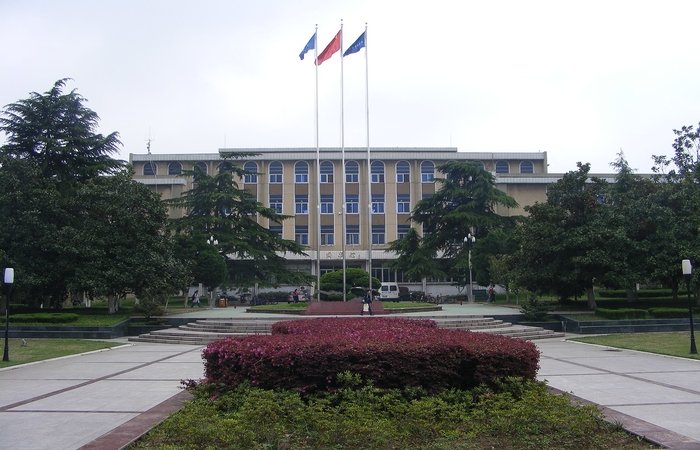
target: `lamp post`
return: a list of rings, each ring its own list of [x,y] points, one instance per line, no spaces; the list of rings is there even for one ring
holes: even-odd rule
[[[9,361],[9,319],[10,299],[12,291],[12,285],[14,281],[14,268],[6,268],[4,272],[4,283],[9,286],[7,291],[6,300],[5,328],[4,339],[4,344],[3,361]]]
[[[469,303],[474,303],[473,292],[472,265],[471,260],[471,250],[476,240],[476,238],[472,231],[464,239],[464,243],[467,247],[468,251],[468,262],[469,278],[469,282],[468,299]]]
[[[215,247],[218,253],[218,240],[213,237],[215,236],[211,235],[207,240],[207,244]],[[208,302],[209,306],[210,309],[214,307],[213,303],[214,303],[213,299],[214,295],[214,287],[211,287],[211,291],[209,294]]]
[[[697,350],[695,340],[694,332],[693,311],[693,305],[691,300],[690,291],[690,282],[692,275],[692,266],[690,260],[684,259],[682,262],[682,271],[683,275],[686,280],[687,288],[688,306],[689,312],[690,334],[690,354],[697,354]]]

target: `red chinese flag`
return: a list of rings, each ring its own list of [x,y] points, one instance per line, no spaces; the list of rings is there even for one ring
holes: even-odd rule
[[[325,48],[318,56],[316,60],[316,64],[317,66],[321,64],[332,56],[332,55],[340,50],[341,42],[341,32],[340,30]]]

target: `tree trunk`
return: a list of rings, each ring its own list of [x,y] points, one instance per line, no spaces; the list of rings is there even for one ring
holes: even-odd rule
[[[638,298],[637,292],[635,288],[633,287],[627,287],[626,289],[626,293],[627,303],[631,303],[635,302]]]
[[[115,314],[118,312],[119,308],[119,300],[118,296],[114,295],[108,295],[107,299],[108,301],[108,314]]]
[[[591,287],[586,288],[587,298],[587,305],[588,309],[593,310],[597,309],[596,308],[596,304],[593,286],[589,286]]]

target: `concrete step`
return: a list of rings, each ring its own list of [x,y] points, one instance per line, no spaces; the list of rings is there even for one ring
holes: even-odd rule
[[[179,327],[155,331],[135,337],[131,337],[128,341],[143,342],[189,344],[194,345],[206,345],[213,341],[230,337],[243,337],[251,335],[267,335],[271,333],[272,325],[281,320],[292,320],[300,319],[296,317],[288,319],[260,319],[256,318],[234,319],[211,319],[199,320]],[[516,325],[491,318],[480,316],[455,316],[447,318],[443,316],[434,316],[430,319],[435,321],[440,328],[490,333],[529,340],[558,337],[563,337],[564,333],[558,333],[540,328],[521,325]],[[426,317],[415,317],[420,320]]]

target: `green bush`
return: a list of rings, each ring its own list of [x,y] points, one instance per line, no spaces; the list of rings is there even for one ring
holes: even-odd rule
[[[688,308],[666,308],[660,307],[658,308],[650,308],[648,311],[650,316],[657,318],[683,318],[688,317]]]
[[[263,292],[258,295],[258,299],[263,303],[278,303],[287,302],[290,294],[284,291],[270,291],[268,292]]]
[[[569,449],[645,448],[632,437],[605,423],[596,407],[573,405],[566,396],[548,393],[545,384],[514,379],[505,380],[493,389],[451,390],[431,395],[419,389],[380,389],[350,373],[337,375],[344,386],[337,390],[306,397],[288,390],[265,390],[245,385],[229,390],[221,390],[215,386],[203,385],[193,389],[194,399],[135,444],[133,448],[188,448],[267,449],[379,449],[406,448],[428,450],[497,448],[512,449],[541,449],[546,448]]]
[[[636,294],[637,298],[661,298],[672,297],[673,293],[671,289],[640,289]],[[627,299],[628,293],[625,289],[602,289],[598,291],[598,296],[602,298],[614,298]]]
[[[9,318],[10,323],[36,323],[59,324],[69,323],[77,321],[79,318],[78,314],[70,313],[64,313],[45,312],[41,313],[11,314]],[[4,315],[1,320],[3,324],[5,322]]]
[[[538,301],[536,297],[533,294],[521,307],[521,312],[524,316],[525,321],[542,321],[546,319],[548,314],[548,307],[544,304]]]
[[[610,309],[606,308],[597,308],[595,312],[596,315],[609,319],[618,320],[624,320],[645,319],[647,316],[647,311],[643,309],[627,308]]]

